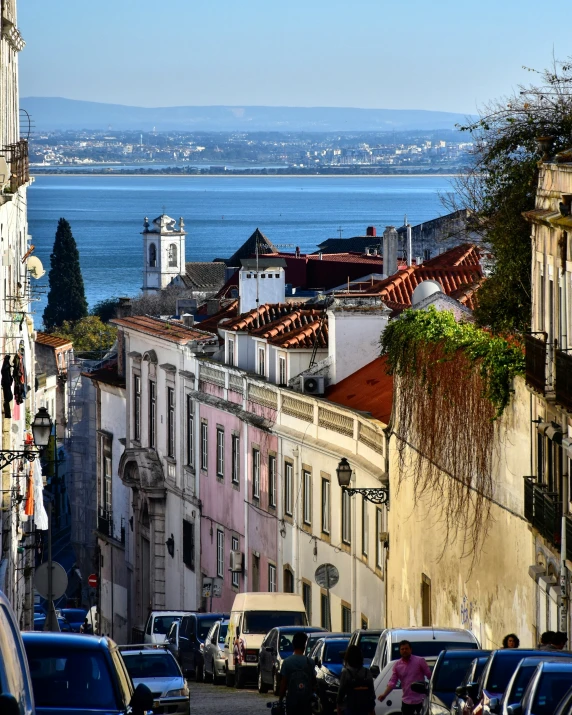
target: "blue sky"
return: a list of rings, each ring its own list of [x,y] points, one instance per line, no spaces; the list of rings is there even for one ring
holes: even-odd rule
[[[293,0],[49,0],[18,0],[19,26],[28,45],[20,55],[21,96],[51,96],[145,106],[202,105],[216,104],[247,105],[332,106],[431,109],[472,113],[488,99],[505,95],[518,84],[531,78],[522,65],[542,69],[556,57],[563,58],[572,53],[569,37],[570,12],[563,3],[550,14],[534,0]]]

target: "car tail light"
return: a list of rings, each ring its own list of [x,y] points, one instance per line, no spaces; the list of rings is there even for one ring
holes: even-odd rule
[[[246,662],[252,662],[256,663],[258,659],[258,652],[255,650],[248,650],[247,648],[245,658]]]

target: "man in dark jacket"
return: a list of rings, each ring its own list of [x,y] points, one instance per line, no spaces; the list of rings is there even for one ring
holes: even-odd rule
[[[373,715],[375,707],[375,693],[373,679],[368,669],[363,667],[363,654],[358,645],[350,645],[346,651],[344,665],[341,675],[337,699],[337,709],[338,715]]]
[[[296,632],[292,638],[293,654],[285,659],[282,664],[279,696],[281,704],[286,699],[286,711],[295,715],[311,715],[312,696],[315,689],[316,678],[314,664],[304,653],[307,639],[307,635],[303,632]]]

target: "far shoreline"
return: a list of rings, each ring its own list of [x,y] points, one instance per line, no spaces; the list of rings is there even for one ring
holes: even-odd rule
[[[35,179],[42,176],[75,177],[100,177],[113,178],[117,177],[130,178],[186,178],[193,179],[216,178],[277,178],[321,178],[336,179],[359,178],[455,178],[467,175],[462,173],[446,174],[442,173],[428,174],[423,173],[415,174],[400,173],[390,174],[332,174],[328,173],[320,174],[269,174],[263,173],[255,174],[229,173],[231,172],[200,174],[176,173],[152,173],[104,172],[100,173],[82,172],[41,172],[37,175],[30,171],[31,176]]]

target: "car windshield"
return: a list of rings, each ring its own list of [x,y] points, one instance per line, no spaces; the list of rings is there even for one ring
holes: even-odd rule
[[[180,616],[172,616],[155,616],[153,623],[153,634],[159,634],[166,635],[168,632],[174,620],[180,620]]]
[[[474,659],[469,655],[455,658],[454,656],[445,655],[439,663],[433,677],[433,688],[435,691],[452,693],[462,683],[464,675]]]
[[[211,628],[220,618],[214,618],[210,619],[204,618],[206,619],[198,619],[197,624],[197,636],[199,640],[204,642]]]
[[[501,651],[503,657],[498,657],[500,653],[493,660],[488,676],[487,681],[484,685],[487,691],[495,693],[504,693],[511,678],[518,664],[523,657],[518,649],[514,649],[514,653],[510,653],[506,650]]]
[[[345,652],[347,649],[349,640],[326,642],[324,654],[323,663],[328,664],[342,664]]]
[[[522,664],[519,669],[510,691],[506,696],[505,695],[507,704],[518,704],[522,699],[524,693],[530,681],[538,663],[537,662],[529,664]]]
[[[68,708],[84,709],[88,702],[90,709],[118,710],[119,707],[106,660],[102,652],[82,649],[74,649],[68,645],[59,645],[52,641],[42,644],[30,642],[25,643],[32,682],[36,707],[43,708],[53,708],[58,711]]]
[[[438,656],[442,650],[458,650],[477,649],[476,644],[464,642],[450,642],[435,640],[428,640],[430,641],[411,642],[412,653],[417,656],[425,657]],[[400,654],[399,643],[392,643],[392,660],[396,660],[400,658]]]
[[[536,692],[531,710],[535,715],[553,715],[558,704],[570,688],[571,682],[571,672],[546,672],[542,674],[539,685]]]
[[[219,631],[219,643],[224,643],[227,634],[228,628],[228,624],[221,624]]]
[[[168,653],[153,653],[137,652],[135,653],[122,653],[123,658],[130,676],[133,679],[161,678],[174,677],[180,676],[180,672],[176,662],[172,656]]]
[[[359,640],[359,646],[362,652],[363,657],[367,659],[372,659],[375,653],[380,636],[375,634],[370,634],[366,633],[362,634]]]
[[[284,612],[276,611],[250,611],[245,613],[244,618],[243,633],[252,633],[265,634],[273,628],[281,626],[302,626],[306,625],[306,616],[304,612],[300,612],[288,611]]]

